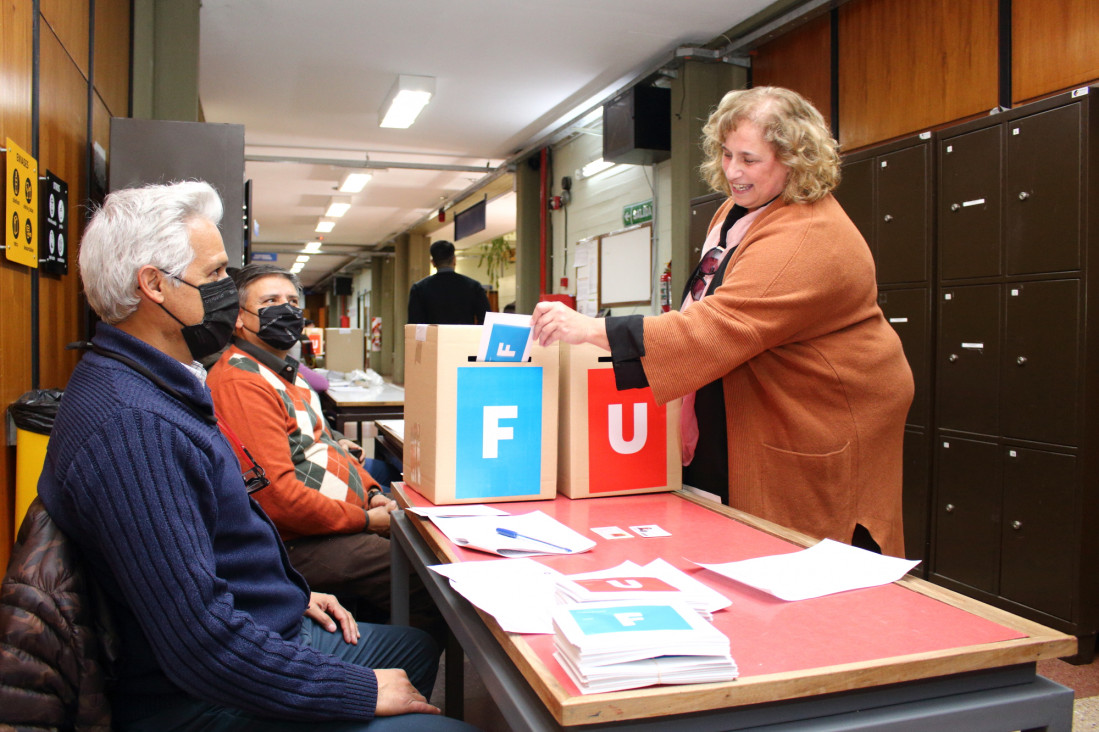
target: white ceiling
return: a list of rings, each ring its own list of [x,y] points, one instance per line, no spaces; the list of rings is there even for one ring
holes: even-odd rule
[[[425,219],[504,163],[669,59],[679,46],[701,46],[772,4],[769,0],[465,0],[201,0],[200,97],[206,121],[244,124],[247,156],[390,163],[353,200],[352,209],[325,238],[325,249],[340,252],[311,258],[302,276],[307,286],[353,261],[354,253],[372,250]],[[253,249],[279,252],[278,264],[288,267],[304,243],[318,237],[313,231],[346,168],[324,163],[260,162],[246,162],[246,178],[252,180],[253,218],[259,223]],[[380,129],[377,111],[399,74],[433,76],[436,95],[411,129]],[[514,205],[490,207],[489,225],[483,235],[455,243],[461,248],[514,229]],[[477,171],[405,168],[394,165],[477,167]]]

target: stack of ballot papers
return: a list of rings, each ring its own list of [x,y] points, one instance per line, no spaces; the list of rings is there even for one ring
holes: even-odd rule
[[[640,602],[605,602],[558,606],[553,612],[555,657],[582,693],[600,693],[663,684],[681,684],[729,681],[737,678],[738,670],[731,656],[729,639],[695,611],[683,602]]]
[[[557,580],[555,598],[559,604],[615,601],[672,602],[683,601],[708,621],[712,618],[711,613],[729,606],[731,600],[660,558],[642,566],[630,560],[608,569],[564,576]]]

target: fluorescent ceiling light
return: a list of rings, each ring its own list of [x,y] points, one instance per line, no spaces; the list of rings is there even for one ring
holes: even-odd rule
[[[303,264],[307,263],[311,258],[307,255],[303,254],[296,257],[295,263],[299,264]]]
[[[333,230],[336,222],[332,219],[320,218],[315,229],[315,233],[328,233]]]
[[[409,128],[433,96],[435,89],[435,77],[405,75],[401,74],[389,92],[379,112],[380,126],[386,128]]]
[[[616,164],[604,160],[601,158],[584,165],[580,172],[579,178],[589,178],[614,166]]]
[[[318,241],[305,242],[304,251],[309,254],[315,254],[320,253],[323,242]]]
[[[349,172],[342,179],[338,189],[342,193],[360,193],[372,177],[372,173],[360,172]]]
[[[351,208],[351,198],[347,196],[335,196],[330,199],[330,203],[324,215],[325,217],[336,218],[342,217]]]
[[[304,263],[295,263],[290,270],[291,273],[296,274],[300,273],[304,268]]]

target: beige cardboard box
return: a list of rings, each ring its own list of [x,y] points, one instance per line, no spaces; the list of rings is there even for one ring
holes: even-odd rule
[[[359,328],[325,328],[325,367],[331,371],[346,373],[356,369],[360,370],[364,369],[364,350],[365,346],[363,330]]]
[[[678,490],[682,482],[679,431],[680,399],[664,405],[656,405],[650,388],[617,391],[608,352],[593,345],[572,346],[561,343],[560,433],[558,457],[558,490],[564,495],[575,498],[644,493]]]
[[[476,362],[483,326],[409,324],[405,328],[405,388],[404,479],[434,504],[445,504],[551,499],[557,494],[558,347],[532,346],[530,362],[518,363]]]

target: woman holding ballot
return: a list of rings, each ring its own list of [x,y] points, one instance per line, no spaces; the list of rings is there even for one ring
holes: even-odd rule
[[[594,344],[611,351],[618,389],[651,387],[659,403],[683,397],[684,483],[714,493],[731,506],[819,538],[829,538],[903,556],[901,501],[903,424],[913,395],[912,376],[898,338],[878,307],[874,264],[866,242],[830,192],[840,182],[838,147],[819,112],[806,99],[787,89],[764,87],[727,93],[702,130],[708,159],[701,169],[712,187],[730,196],[712,220],[700,262],[686,286],[683,309],[656,316],[588,318],[559,303],[539,303],[532,318],[533,335],[543,346],[556,341]]]

